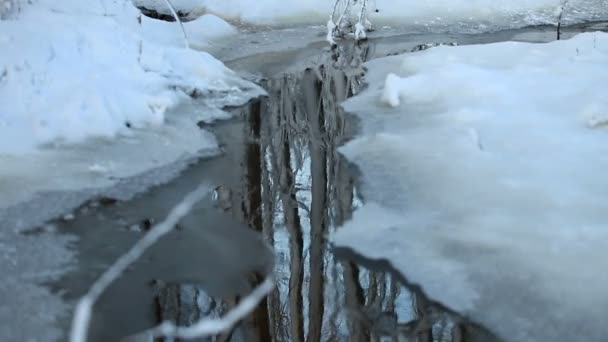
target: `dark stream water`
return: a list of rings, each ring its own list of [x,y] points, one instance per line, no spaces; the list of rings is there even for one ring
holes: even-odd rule
[[[391,268],[389,263],[368,260],[347,249],[334,248],[330,243],[332,235],[364,201],[358,189],[357,171],[336,150],[356,132],[356,120],[343,112],[338,104],[363,89],[364,61],[379,55],[373,43],[344,44],[326,53],[320,66],[288,73],[272,73],[272,78],[260,80],[269,95],[236,109],[238,118],[211,126],[221,141],[223,152],[219,157],[199,160],[171,182],[154,188],[127,202],[106,198],[87,203],[70,216],[54,222],[60,231],[77,235],[78,266],[76,270],[49,285],[71,303],[86,292],[92,282],[156,222],[162,221],[172,207],[201,182],[215,188],[175,229],[152,248],[102,296],[95,308],[89,341],[119,341],[168,319],[186,327],[202,317],[219,317],[229,310],[270,272],[275,272],[277,287],[250,316],[228,333],[199,341],[496,341],[490,332],[426,298],[421,290]],[[70,317],[62,323],[68,332]],[[264,63],[261,55],[253,63]],[[414,44],[413,49],[427,48]],[[394,52],[403,52],[395,45]]]

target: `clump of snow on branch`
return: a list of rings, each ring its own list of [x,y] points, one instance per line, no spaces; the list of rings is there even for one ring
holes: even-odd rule
[[[334,46],[335,42],[335,38],[341,38],[352,33],[356,40],[363,40],[367,38],[366,32],[373,30],[373,26],[369,20],[367,11],[368,9],[367,5],[368,0],[336,0],[330,17],[327,23],[327,41]]]

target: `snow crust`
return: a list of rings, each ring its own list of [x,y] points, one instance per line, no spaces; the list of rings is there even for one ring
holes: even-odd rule
[[[608,85],[608,33],[579,34],[570,40],[539,44],[509,42],[456,47],[438,47],[412,54],[380,59],[368,63],[370,89],[345,103],[346,110],[359,114],[363,124],[363,134],[345,146],[341,152],[360,167],[363,175],[365,204],[336,236],[336,243],[351,247],[370,257],[388,259],[412,282],[421,284],[430,297],[488,327],[506,341],[544,341],[603,340],[608,334],[608,327],[597,318],[608,314],[608,258],[608,182],[604,170],[608,169]]]
[[[555,11],[560,2],[555,0],[429,0],[425,1],[413,0],[378,0],[367,3],[371,22],[375,24],[404,26],[419,25],[429,28],[445,28],[449,26],[452,31],[460,26],[478,30],[506,28],[545,23],[556,23]],[[228,18],[258,24],[315,23],[320,24],[325,23],[333,8],[334,1],[322,0],[260,0],[249,2],[244,6],[245,0],[199,0],[200,9]],[[570,0],[565,11],[564,21],[569,22],[595,18],[608,18],[608,0]]]
[[[0,209],[31,199],[34,193],[110,186],[117,181],[177,160],[203,154],[208,155],[218,148],[215,137],[209,132],[198,128],[195,124],[200,120],[208,122],[230,116],[220,108],[227,105],[238,105],[263,92],[258,86],[243,80],[207,52],[185,49],[182,33],[178,24],[159,21],[142,16],[129,0],[119,0],[95,2],[38,0],[30,4],[21,3],[19,11],[0,23],[0,155],[3,166],[0,170]],[[191,47],[204,48],[215,40],[234,33],[234,27],[212,15],[206,15],[185,24]],[[199,98],[196,106],[189,96],[194,94]]]

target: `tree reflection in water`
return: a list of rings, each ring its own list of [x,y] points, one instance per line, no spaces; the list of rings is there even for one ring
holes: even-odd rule
[[[244,323],[227,334],[206,340],[223,341],[459,341],[486,341],[494,339],[474,325],[462,323],[458,317],[429,302],[419,291],[409,292],[400,277],[391,272],[368,269],[352,261],[336,259],[328,243],[333,233],[345,222],[360,203],[353,170],[336,149],[352,134],[354,120],[347,120],[339,104],[362,88],[363,64],[370,53],[370,47],[363,42],[355,45],[336,47],[324,65],[307,69],[300,74],[287,74],[264,82],[269,96],[251,103],[243,109],[246,125],[242,184],[231,189],[222,189],[224,201],[233,202],[222,206],[253,229],[261,232],[275,251],[277,288]],[[220,316],[240,299],[215,299],[207,297],[201,289],[186,284],[163,287],[157,299],[159,319],[172,319],[186,326],[202,315]],[[261,281],[264,275],[252,274],[250,280],[252,287]]]

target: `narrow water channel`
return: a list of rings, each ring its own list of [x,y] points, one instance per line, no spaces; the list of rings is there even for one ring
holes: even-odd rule
[[[126,203],[107,198],[88,203],[73,215],[55,222],[61,231],[78,235],[79,268],[51,286],[69,300],[76,300],[99,274],[123,253],[155,223],[160,221],[180,198],[202,182],[215,188],[175,230],[155,246],[108,290],[96,307],[90,337],[92,341],[119,341],[168,319],[188,326],[202,317],[219,317],[229,310],[269,272],[274,271],[278,286],[249,317],[227,334],[200,341],[452,341],[493,341],[491,334],[429,301],[386,263],[370,262],[347,250],[334,249],[330,243],[332,234],[346,221],[363,201],[357,190],[357,171],[336,150],[356,132],[356,121],[343,112],[338,103],[362,90],[364,71],[363,65],[374,47],[363,43],[340,47],[329,52],[320,66],[293,73],[285,73],[261,82],[268,92],[268,97],[257,99],[237,110],[239,118],[213,127],[224,144],[221,157],[201,160],[172,182],[155,188]]]
[[[236,190],[238,201],[231,206],[233,213],[247,221],[250,228],[262,232],[275,251],[275,272],[278,282],[276,289],[255,315],[262,324],[252,326],[247,341],[458,341],[495,341],[495,337],[480,327],[426,299],[419,289],[411,285],[386,263],[367,260],[348,250],[333,248],[330,243],[332,234],[346,221],[363,201],[357,189],[357,171],[336,150],[356,132],[356,120],[345,113],[338,104],[361,91],[365,71],[362,65],[373,52],[373,46],[362,43],[335,48],[330,53],[325,64],[293,74],[285,74],[264,83],[270,97],[251,103],[242,114],[247,118],[245,164],[242,189]]]

